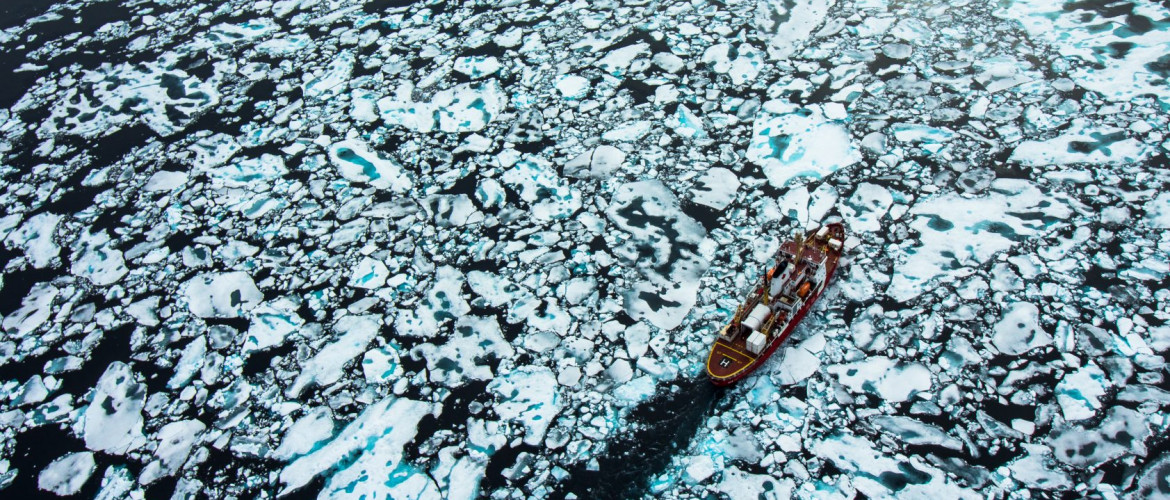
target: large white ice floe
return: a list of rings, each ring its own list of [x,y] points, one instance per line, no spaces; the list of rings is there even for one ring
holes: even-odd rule
[[[1014,0],[1001,5],[995,16],[1018,22],[1027,32],[1030,37],[1052,44],[1062,57],[1078,59],[1085,64],[1074,66],[1069,75],[1082,87],[1099,92],[1112,100],[1126,101],[1142,94],[1161,95],[1160,99],[1165,103],[1165,55],[1170,47],[1170,31],[1163,25],[1151,23],[1150,29],[1132,29],[1126,24],[1127,18],[1140,17],[1148,20],[1164,18],[1164,11],[1154,4],[1135,3],[1126,5],[1125,9],[1070,8],[1073,4],[1057,4],[1036,0]]]
[[[526,157],[504,172],[502,179],[507,185],[517,191],[521,199],[528,203],[533,217],[539,220],[564,219],[569,217],[581,207],[581,200],[576,190],[563,178],[559,176],[551,163],[539,157]],[[603,171],[605,167],[598,166],[599,172]],[[612,154],[611,150],[602,154]],[[607,159],[607,163],[613,160]]]
[[[843,122],[846,118],[843,108],[833,104],[804,107],[780,101],[769,101],[755,119],[751,138],[747,152],[747,159],[760,166],[770,183],[776,187],[785,187],[795,180],[804,179],[819,180],[860,161],[861,156],[854,144]]]
[[[366,351],[368,345],[381,329],[381,317],[372,315],[351,315],[340,318],[332,327],[336,335],[336,340],[324,346],[310,359],[301,365],[301,370],[293,383],[286,392],[291,397],[298,397],[310,385],[326,387],[335,383],[343,377],[345,365]]]
[[[1002,353],[1014,356],[1020,355],[1037,348],[1051,345],[1053,339],[1051,335],[1044,330],[1040,323],[1039,309],[1034,304],[1027,302],[1013,302],[1005,305],[1005,310],[1000,320],[995,324],[991,342]]]
[[[941,471],[921,460],[887,456],[861,437],[841,433],[832,435],[812,444],[810,448],[815,455],[831,462],[839,469],[850,473],[852,485],[859,491],[870,497],[888,497],[892,496],[923,497],[940,495],[949,498],[980,498],[976,493],[962,488]]]
[[[430,381],[443,384],[449,387],[457,387],[470,380],[488,380],[494,377],[489,363],[492,359],[506,359],[512,355],[514,351],[511,345],[505,341],[496,319],[491,317],[462,316],[455,323],[453,334],[442,345],[422,344],[412,350],[412,354],[426,361],[428,366]]]
[[[855,393],[870,393],[892,403],[898,403],[906,401],[917,393],[929,390],[932,386],[932,371],[921,363],[906,363],[882,356],[873,356],[861,361],[827,366],[828,372],[838,377],[841,383]]]
[[[441,326],[468,313],[470,308],[462,291],[465,278],[459,270],[449,266],[444,266],[436,269],[431,277],[432,285],[416,308],[399,310],[394,321],[394,327],[402,335],[429,338],[439,336]]]
[[[146,400],[146,385],[136,381],[136,376],[128,364],[116,361],[109,365],[97,383],[93,400],[85,411],[84,435],[86,446],[91,450],[114,454],[124,454],[136,450],[147,443],[143,431],[143,410]]]
[[[3,318],[2,326],[5,333],[11,338],[20,338],[26,336],[34,331],[48,320],[53,311],[53,301],[60,293],[59,289],[47,283],[37,283],[31,287],[30,291],[21,302],[21,307],[9,315]]]
[[[38,486],[41,490],[50,492],[60,496],[69,496],[77,493],[88,480],[95,469],[94,453],[90,452],[76,452],[67,454],[55,460],[49,464],[39,473],[37,481]]]
[[[6,239],[7,244],[23,249],[27,258],[35,268],[48,268],[60,254],[60,248],[54,238],[57,227],[63,218],[62,216],[48,212],[44,212],[28,218],[17,230],[11,232]]]
[[[55,101],[51,109],[51,118],[41,130],[43,136],[65,133],[93,138],[111,133],[137,119],[162,136],[172,135],[182,130],[219,101],[219,95],[213,84],[203,82],[180,69],[172,67],[173,61],[165,59],[159,61],[135,65],[123,64],[115,66],[105,64],[95,70],[83,72],[79,83],[67,90],[65,98]]]
[[[72,260],[71,271],[74,275],[88,279],[95,285],[110,285],[117,282],[128,273],[122,251],[112,247],[110,237],[104,230],[94,233],[83,233],[77,242],[80,247],[77,257]]]
[[[203,318],[236,318],[255,307],[264,298],[252,278],[245,272],[227,272],[225,273],[207,273],[196,276],[187,282],[185,286],[188,306],[193,315]]]
[[[384,157],[381,153],[372,150],[368,144],[356,139],[350,139],[333,144],[329,149],[329,157],[343,178],[351,181],[370,185],[376,188],[400,192],[404,192],[412,188],[412,182],[407,173],[392,159]]]
[[[768,43],[768,55],[771,60],[784,60],[797,52],[817,27],[823,23],[830,9],[837,3],[833,0],[802,0],[785,2],[780,0],[762,0],[757,2],[754,18],[755,26],[762,36]]]
[[[1094,126],[1089,120],[1079,118],[1073,120],[1069,129],[1057,137],[1042,141],[1024,141],[1013,150],[1011,159],[1026,165],[1037,166],[1082,163],[1123,165],[1143,160],[1151,154],[1150,149],[1139,140],[1129,137],[1124,129],[1119,128]]]
[[[144,484],[149,484],[162,477],[174,475],[185,462],[191,453],[193,446],[199,442],[206,425],[199,420],[191,419],[172,422],[160,428],[155,437],[157,444],[154,451],[155,460],[151,461],[143,470],[139,477],[139,483]]]

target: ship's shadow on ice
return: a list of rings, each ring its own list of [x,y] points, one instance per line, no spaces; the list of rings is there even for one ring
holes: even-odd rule
[[[672,457],[685,447],[708,418],[713,414],[728,389],[714,386],[705,375],[675,381],[669,391],[641,404],[632,411],[628,419],[630,426],[624,435],[610,441],[607,454],[597,457],[597,470],[590,470],[587,464],[583,463],[570,470],[570,476],[561,483],[554,498],[561,498],[569,493],[574,493],[580,498],[639,498],[647,494],[650,481],[670,464]]]

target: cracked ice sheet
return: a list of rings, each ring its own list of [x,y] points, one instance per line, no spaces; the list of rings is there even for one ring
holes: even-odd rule
[[[426,475],[403,461],[403,447],[415,437],[419,421],[433,410],[431,405],[418,401],[396,398],[391,396],[369,406],[336,437],[318,449],[291,462],[280,472],[280,480],[285,486],[281,494],[287,494],[307,484],[316,476],[336,467],[340,468],[327,479],[322,496],[328,498],[383,498],[413,498],[434,485]]]
[[[1067,0],[1063,2],[1052,2],[1044,0],[1014,0],[999,4],[1003,7],[994,13],[998,17],[1019,22],[1032,38],[1051,43],[1063,57],[1080,59],[1089,65],[1077,65],[1069,72],[1072,79],[1085,88],[1101,93],[1109,100],[1118,102],[1130,100],[1142,94],[1155,94],[1166,104],[1167,54],[1170,50],[1170,26],[1160,21],[1151,22],[1150,29],[1144,32],[1130,28],[1127,17],[1141,17],[1147,21],[1165,19],[1165,10],[1157,3],[1124,3],[1129,9],[1105,9],[1112,17],[1093,9],[1091,4]],[[1119,53],[1116,46],[1129,47]]]
[[[798,51],[802,44],[808,39],[815,29],[823,23],[826,15],[836,2],[832,0],[761,0],[756,3],[755,26],[763,39],[767,40],[769,58],[776,60],[786,59]]]
[[[549,368],[536,366],[528,366],[513,370],[502,376],[495,378],[488,386],[488,390],[499,396],[499,401],[493,409],[502,419],[520,423],[525,428],[523,442],[535,447],[542,442],[554,417],[560,412],[563,401],[555,375]]]
[[[916,245],[890,250],[896,260],[895,273],[886,292],[895,299],[904,302],[914,298],[928,290],[932,280],[939,279],[936,283],[947,282],[968,276],[995,254],[1009,249],[1030,237],[1049,232],[1073,213],[1065,202],[1042,191],[1027,180],[1017,179],[996,179],[992,184],[988,194],[979,198],[966,198],[956,194],[947,194],[919,202],[910,211],[911,227],[921,235]]]
[[[182,130],[200,115],[217,104],[219,100],[214,83],[201,82],[180,69],[175,69],[177,55],[167,52],[160,61],[135,65],[123,64],[116,66],[105,64],[97,70],[84,72],[80,84],[68,90],[64,98],[55,101],[51,108],[51,119],[42,124],[48,136],[62,133],[94,138],[112,133],[138,118],[160,136],[170,136]]]
[[[460,84],[435,94],[430,102],[415,102],[410,98],[415,86],[408,82],[401,83],[394,96],[379,99],[378,106],[381,117],[388,125],[396,125],[420,132],[429,132],[437,129],[444,132],[471,132],[481,130],[497,117],[504,108],[506,94],[501,90],[498,80],[491,79],[481,82]]]
[[[839,103],[803,107],[777,100],[767,102],[754,121],[752,134],[747,152],[747,160],[760,166],[768,180],[775,187],[782,188],[799,179],[819,180],[860,161],[861,156],[843,122],[847,120],[847,114]]]
[[[1074,120],[1064,134],[1044,141],[1024,141],[1012,152],[1011,159],[1030,166],[1061,165],[1080,163],[1123,165],[1144,161],[1151,153],[1150,149],[1136,139],[1127,137],[1126,131],[1120,128],[1096,126],[1086,119],[1079,118]]]
[[[890,402],[897,403],[907,401],[917,393],[923,391],[928,391],[932,385],[932,372],[928,367],[920,363],[908,363],[881,356],[873,356],[861,361],[829,366],[828,372],[838,377],[839,381],[854,393],[870,393]]]
[[[812,444],[809,449],[817,456],[830,461],[839,469],[850,474],[852,485],[867,496],[873,498],[895,496],[913,498],[936,498],[973,499],[980,498],[976,493],[962,488],[951,481],[945,473],[923,462],[919,458],[891,457],[883,454],[871,443],[860,437],[848,434],[835,434]]]
[[[683,213],[673,193],[660,181],[653,180],[626,184],[618,188],[611,201],[607,214],[617,227],[631,235],[629,239],[612,249],[620,259],[632,265],[644,279],[633,284],[623,295],[626,312],[636,319],[644,319],[666,331],[680,325],[696,302],[700,279],[705,271],[714,251],[713,242],[707,239],[704,227]]]

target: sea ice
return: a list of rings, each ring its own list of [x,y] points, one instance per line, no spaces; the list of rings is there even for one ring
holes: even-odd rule
[[[59,255],[60,249],[53,237],[57,227],[64,217],[48,212],[42,212],[30,218],[16,230],[11,232],[5,240],[8,245],[23,249],[30,263],[36,268],[45,268],[50,266]]]
[[[59,496],[69,496],[77,493],[88,480],[96,468],[93,452],[76,452],[67,454],[55,460],[45,467],[40,473],[37,481],[39,489],[53,493]]]
[[[193,315],[203,318],[234,318],[253,308],[264,298],[250,276],[243,272],[226,272],[224,273],[204,273],[190,279],[185,286],[188,306]]]
[[[142,412],[146,399],[146,385],[136,381],[134,373],[128,365],[119,361],[115,361],[109,365],[98,381],[92,402],[85,411],[84,428],[84,436],[87,448],[97,451],[120,455],[136,450],[147,443],[142,432],[143,426],[143,417]]]
[[[897,301],[908,301],[929,289],[931,279],[940,278],[944,282],[971,275],[973,266],[981,265],[997,253],[1014,247],[1029,237],[1053,230],[1055,225],[1068,218],[1072,212],[1063,198],[1046,194],[1030,182],[1022,179],[995,179],[988,194],[979,198],[967,198],[957,194],[942,195],[917,202],[908,213],[912,221],[910,226],[920,234],[918,244],[904,249],[891,251],[896,259],[896,271],[886,292]],[[1023,215],[1039,211],[1045,215],[1045,219],[1036,219]]]
[[[337,382],[345,374],[344,367],[348,362],[366,351],[368,345],[381,329],[381,321],[379,316],[367,315],[348,315],[337,320],[333,328],[337,335],[337,340],[325,346],[310,359],[302,363],[300,373],[285,393],[291,397],[299,397],[310,384],[322,387],[327,387]]]
[[[427,361],[429,380],[451,387],[457,387],[470,380],[490,380],[493,376],[490,364],[491,359],[501,360],[510,358],[514,352],[513,348],[504,338],[495,317],[461,316],[454,326],[454,334],[443,345],[422,344],[411,350],[412,356]]]
[[[1040,347],[1051,345],[1053,338],[1039,325],[1039,310],[1037,306],[1028,302],[1016,302],[1005,305],[1006,310],[1001,318],[995,325],[992,340],[993,345],[1001,352],[1005,354],[1016,356]]]
[[[630,238],[612,251],[624,259],[645,278],[632,284],[631,288],[622,293],[626,310],[634,319],[645,319],[659,328],[669,330],[679,325],[696,302],[699,281],[710,260],[701,250],[707,231],[698,223],[683,213],[673,193],[661,181],[652,180],[625,184],[619,187],[612,197],[607,214],[618,228],[630,234]]]
[[[429,132],[436,129],[445,132],[472,132],[481,130],[491,122],[503,111],[506,96],[501,89],[498,81],[493,78],[480,82],[459,84],[450,89],[441,91],[435,94],[430,102],[414,102],[410,96],[414,86],[408,83],[398,89],[395,96],[383,98],[377,102],[382,119],[389,125],[398,125],[420,132]]]
[[[246,355],[251,352],[262,350],[283,344],[290,334],[294,333],[305,323],[297,312],[299,305],[291,300],[283,297],[264,303],[251,310],[249,314],[251,321],[244,338],[242,353]]]
[[[284,434],[284,438],[273,454],[276,459],[286,460],[309,453],[315,450],[318,444],[329,439],[333,436],[335,425],[329,407],[319,407],[309,410],[292,424]]]
[[[916,393],[929,390],[932,385],[932,371],[921,363],[905,363],[883,356],[873,356],[861,361],[827,366],[828,372],[838,377],[841,383],[856,393],[870,393],[876,395],[889,402],[898,403],[906,401]]]
[[[385,157],[380,153],[372,150],[366,143],[356,139],[349,139],[333,144],[329,149],[329,156],[331,161],[337,168],[342,177],[353,182],[368,184],[378,189],[389,190],[400,193],[409,190],[412,186],[412,182],[404,170],[394,160]]]
[[[368,406],[334,438],[310,453],[294,460],[280,472],[280,481],[286,485],[279,494],[286,495],[309,483],[317,475],[335,468],[340,469],[328,478],[322,494],[331,497],[358,498],[368,490],[379,489],[388,494],[386,490],[395,487],[412,476],[409,465],[403,463],[402,448],[417,434],[417,426],[422,417],[431,411],[430,405],[419,401],[389,397]]]
[[[207,427],[199,420],[189,419],[169,423],[161,428],[156,435],[157,445],[154,451],[155,460],[148,464],[143,470],[139,477],[139,484],[149,484],[162,477],[174,475],[184,463],[190,454],[193,446],[198,443],[202,433]]]
[[[525,366],[510,371],[493,379],[487,389],[497,395],[498,401],[493,410],[505,421],[516,421],[524,426],[523,442],[534,447],[544,441],[545,435],[555,416],[561,411],[562,399],[555,375],[549,368],[533,366]]]
[[[860,153],[853,144],[848,131],[840,119],[829,118],[828,105],[815,105],[803,107],[780,101],[770,101],[764,105],[764,112],[757,114],[747,152],[747,160],[760,166],[771,184],[779,188],[788,186],[795,180],[806,178],[817,180],[828,176],[861,160]]]
[[[1092,361],[1088,361],[1086,365],[1075,371],[1064,376],[1056,387],[1056,398],[1067,421],[1074,422],[1089,419],[1095,416],[1102,405],[1101,399],[1112,385],[1106,378],[1104,371]]]
[[[608,145],[600,145],[579,155],[564,165],[564,175],[577,178],[607,179],[624,164],[627,154],[616,147]]]
[[[112,247],[109,235],[103,230],[96,233],[89,233],[83,232],[78,240],[79,254],[72,262],[71,271],[74,275],[88,279],[95,285],[101,286],[110,285],[119,281],[128,273],[122,251]]]
[[[12,338],[22,338],[34,331],[48,320],[53,311],[53,301],[61,291],[47,283],[37,283],[31,287],[28,295],[22,300],[20,308],[3,318],[2,325],[5,333]]]

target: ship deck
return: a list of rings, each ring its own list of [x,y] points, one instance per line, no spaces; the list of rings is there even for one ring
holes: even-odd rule
[[[711,376],[718,379],[724,379],[733,377],[749,367],[758,358],[748,351],[746,345],[746,335],[740,335],[730,343],[721,339],[717,339],[708,357],[708,371]]]

